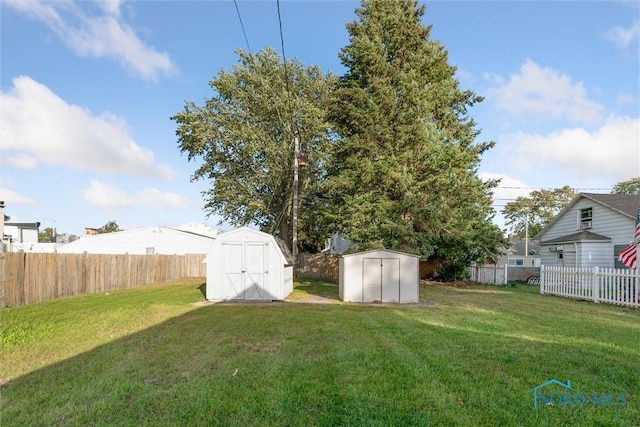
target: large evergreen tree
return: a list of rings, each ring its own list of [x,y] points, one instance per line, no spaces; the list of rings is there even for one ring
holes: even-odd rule
[[[447,52],[440,43],[429,38],[430,28],[420,21],[426,9],[411,0],[364,0],[356,12],[359,21],[347,24],[351,43],[341,50],[340,59],[347,69],[332,100],[329,114],[341,138],[333,157],[332,176],[326,191],[336,207],[330,215],[334,224],[361,247],[382,246],[427,257],[435,253],[448,261],[456,275],[472,260],[495,254],[504,241],[499,229],[492,223],[491,188],[497,183],[481,181],[476,174],[482,153],[493,146],[492,142],[476,143],[475,123],[467,114],[468,108],[483,99],[469,90],[463,91],[454,76],[456,69],[448,64]]]
[[[183,111],[171,118],[178,123],[177,132],[179,148],[189,159],[200,163],[192,176],[192,180],[211,180],[211,188],[204,193],[206,213],[219,215],[226,221],[236,226],[254,224],[266,232],[278,235],[291,245],[294,142],[294,136],[298,135],[301,148],[307,156],[307,167],[300,169],[299,240],[302,246],[316,248],[323,243],[327,231],[320,228],[315,218],[319,211],[315,206],[321,200],[308,194],[317,194],[316,187],[326,172],[325,157],[330,145],[330,131],[326,121],[326,101],[337,78],[323,74],[317,66],[306,67],[299,60],[287,61],[286,69],[276,50],[269,48],[254,54],[239,49],[239,61],[230,72],[223,70],[209,83],[214,93],[202,106],[187,101]]]

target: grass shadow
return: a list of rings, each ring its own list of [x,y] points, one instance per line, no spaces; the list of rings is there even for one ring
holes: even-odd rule
[[[300,278],[295,281],[293,293],[289,296],[288,300],[299,300],[304,299],[304,296],[311,295],[327,299],[329,300],[340,301],[339,296],[339,290],[338,285],[326,282],[316,279],[310,279]]]
[[[201,293],[205,300],[206,298],[206,283],[202,283],[199,287],[198,285],[198,289]]]

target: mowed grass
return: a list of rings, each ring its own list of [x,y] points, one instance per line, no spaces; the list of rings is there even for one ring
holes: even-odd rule
[[[640,426],[640,314],[638,310],[538,295],[537,287],[498,288],[486,286],[456,287],[434,284],[421,287],[421,298],[437,306],[387,306],[297,303],[192,305],[203,301],[202,282],[191,280],[127,290],[74,297],[22,307],[2,309],[0,332],[2,351],[0,369],[1,382],[0,426],[101,425],[144,426],[171,425],[303,426],[514,425],[522,426],[559,425]],[[570,379],[573,388],[582,393],[624,393],[626,406],[544,406],[534,410],[532,388],[552,378],[565,382]],[[295,292],[337,298],[337,286],[315,282],[301,282]],[[554,385],[546,392],[563,392]]]

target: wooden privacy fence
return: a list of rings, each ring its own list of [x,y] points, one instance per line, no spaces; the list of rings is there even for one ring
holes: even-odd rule
[[[295,271],[295,277],[318,279],[328,282],[337,284],[339,279],[339,255],[299,253]]]
[[[13,252],[0,254],[1,276],[1,302],[3,306],[19,306],[61,297],[133,287],[187,277],[206,277],[206,269],[203,263],[205,255],[200,254],[178,255],[127,255],[34,253]]]
[[[507,283],[507,265],[486,264],[484,265],[474,265],[469,268],[469,272],[470,280],[476,282],[484,284],[503,285]]]
[[[576,268],[549,266],[540,266],[541,273],[540,278],[540,293],[593,301],[640,307],[640,275],[636,270],[601,268]]]

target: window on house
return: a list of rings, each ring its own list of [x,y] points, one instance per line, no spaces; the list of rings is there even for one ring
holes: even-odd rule
[[[558,250],[556,253],[556,261],[560,261],[563,260],[563,250]]]
[[[508,265],[515,266],[524,266],[524,259],[520,258],[510,258],[508,261]]]
[[[592,226],[593,212],[591,207],[587,208],[585,208],[580,210],[580,220],[578,225],[580,230],[581,229],[588,229],[592,228]]]

